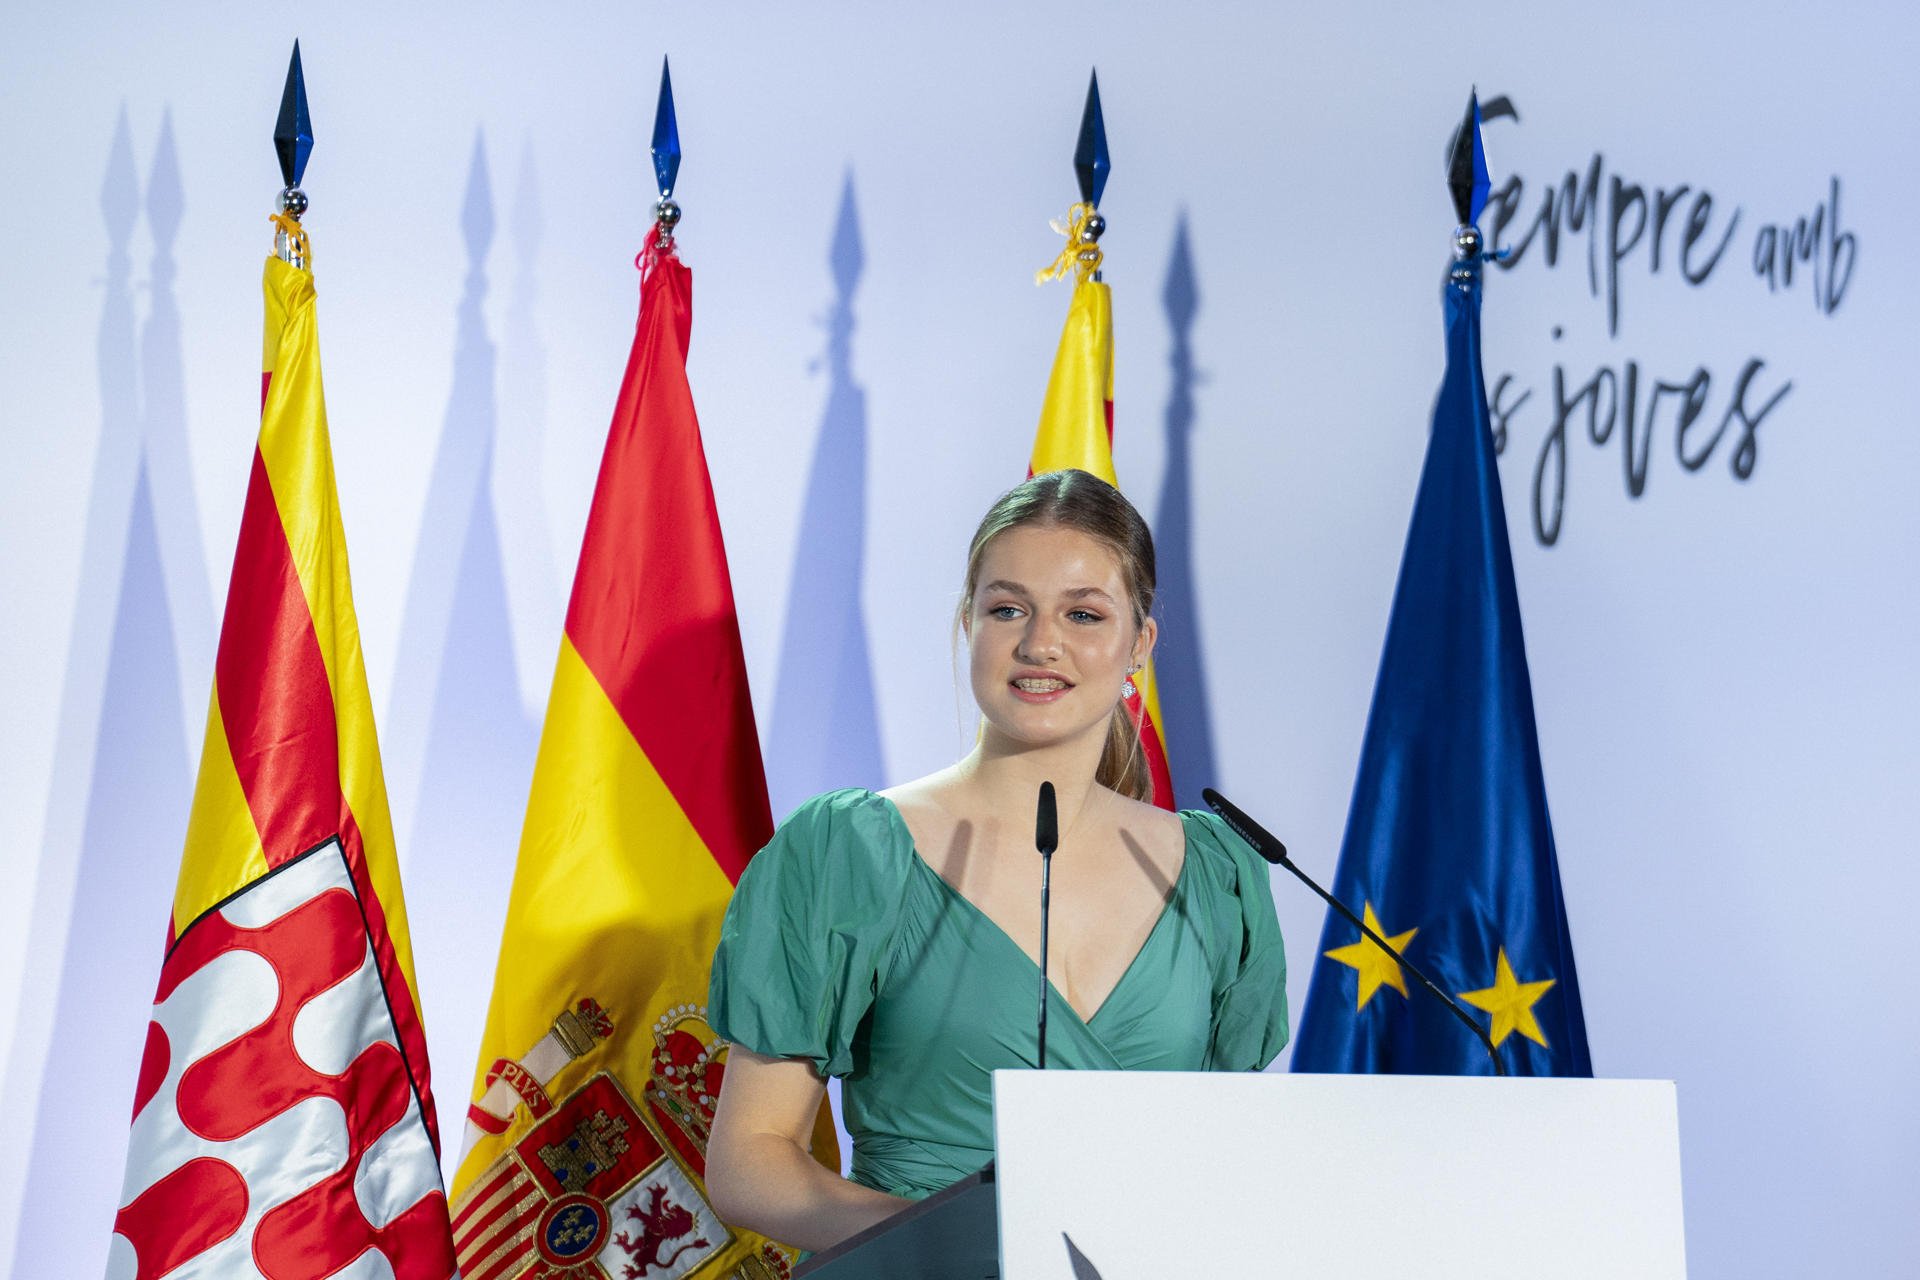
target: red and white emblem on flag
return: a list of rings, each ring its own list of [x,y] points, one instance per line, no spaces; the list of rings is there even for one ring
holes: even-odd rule
[[[108,1280],[154,1280],[172,1274],[295,1280],[339,1274],[407,1280],[445,1280],[454,1275],[438,1163],[404,1059],[350,870],[338,840],[330,840],[257,880],[183,930],[164,963],[137,1088],[126,1176],[110,1254]]]
[[[727,1247],[734,1237],[706,1203],[695,1182],[610,1074],[600,1072],[549,1112],[464,1194],[452,1219],[456,1246],[465,1261],[464,1280],[678,1280]]]

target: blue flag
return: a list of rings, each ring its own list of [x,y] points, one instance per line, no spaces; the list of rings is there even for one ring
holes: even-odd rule
[[[1444,289],[1447,361],[1387,631],[1333,892],[1362,911],[1368,925],[1429,973],[1487,1029],[1512,1075],[1591,1076],[1582,1011],[1548,815],[1522,630],[1480,356],[1480,267],[1473,259],[1456,266]],[[1329,912],[1298,1029],[1292,1070],[1491,1075],[1484,1048],[1430,992],[1350,923]]]

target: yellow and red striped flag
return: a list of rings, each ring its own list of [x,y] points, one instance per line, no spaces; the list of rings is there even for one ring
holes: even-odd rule
[[[685,367],[691,320],[691,278],[669,241],[652,240],[643,258],[640,315],[586,528],[537,760],[454,1196],[454,1231],[465,1280],[569,1276],[784,1277],[793,1259],[775,1245],[719,1222],[704,1198],[705,1151],[726,1052],[704,1019],[710,963],[733,882],[773,831],[725,553]],[[829,1119],[814,1140],[821,1162],[839,1168]]]
[[[156,1001],[138,1081],[124,1184],[108,1275],[144,1279],[177,1273],[286,1280],[332,1274],[375,1252],[352,1270],[413,1280],[447,1280],[455,1269],[401,886],[353,604],[323,398],[311,272],[268,258],[261,420],[222,627],[205,741]],[[282,217],[283,228],[305,248],[297,226]]]
[[[1102,254],[1085,232],[1094,207],[1085,203],[1075,205],[1064,228],[1069,243],[1053,266],[1039,273],[1040,281],[1075,274],[1075,286],[1045,396],[1028,469],[1029,476],[1062,469],[1082,469],[1119,488],[1112,452],[1113,418],[1113,348],[1110,286],[1096,277]],[[1151,659],[1131,678],[1136,692],[1126,700],[1129,712],[1139,727],[1142,750],[1152,780],[1154,804],[1173,810],[1174,798]]]

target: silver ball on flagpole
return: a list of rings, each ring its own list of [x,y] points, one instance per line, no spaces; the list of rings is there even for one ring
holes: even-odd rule
[[[1483,242],[1481,233],[1476,226],[1469,224],[1458,227],[1453,234],[1453,244],[1454,256],[1458,259],[1471,261],[1478,260],[1481,254]]]
[[[1090,214],[1083,225],[1083,238],[1089,242],[1095,242],[1099,240],[1106,229],[1106,221],[1102,215],[1096,211]]]
[[[661,198],[653,208],[655,219],[666,231],[671,231],[681,219],[682,213],[680,206],[669,198]]]
[[[294,187],[285,188],[279,195],[278,200],[279,211],[298,221],[308,208],[308,198],[304,191]]]

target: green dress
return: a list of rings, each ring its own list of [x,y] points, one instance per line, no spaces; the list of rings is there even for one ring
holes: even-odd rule
[[[1036,1066],[1036,965],[1021,948],[917,855],[907,826],[892,802],[867,790],[843,790],[812,798],[794,812],[744,872],[728,908],[712,969],[708,1019],[720,1038],[767,1056],[809,1059],[821,1075],[842,1077],[843,1120],[854,1141],[853,1180],[891,1194],[919,1199],[976,1170],[992,1158],[991,1071]],[[1253,1071],[1269,1064],[1286,1042],[1285,961],[1265,864],[1210,814],[1186,811],[1186,854],[1168,904],[1118,984],[1092,1017],[1083,1021],[1059,993],[1049,988],[1048,1068]]]

